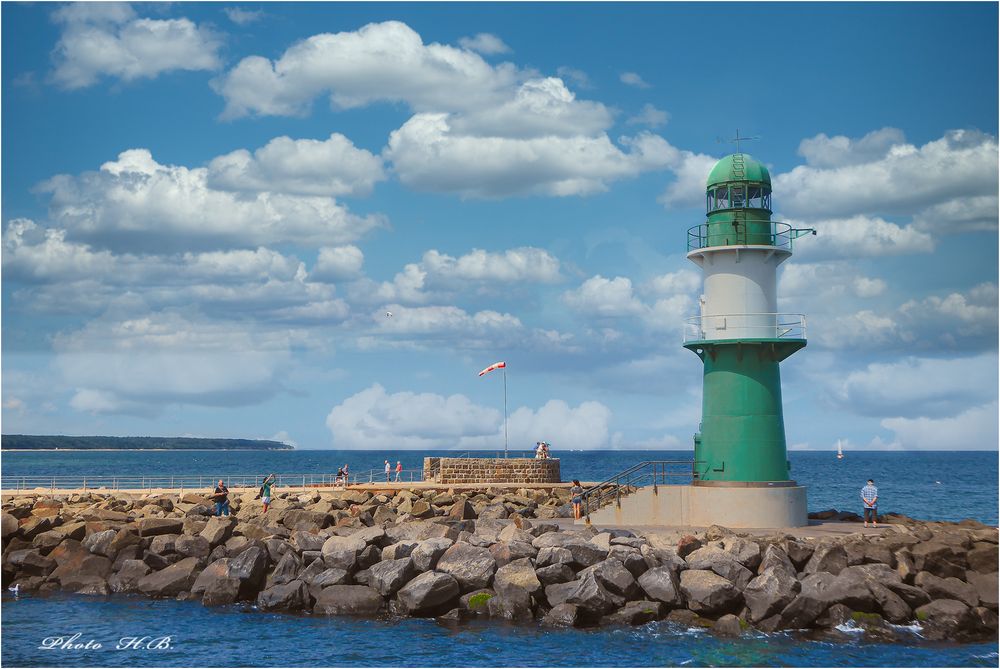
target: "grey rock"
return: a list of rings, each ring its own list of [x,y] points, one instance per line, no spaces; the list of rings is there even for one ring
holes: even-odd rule
[[[384,606],[384,601],[380,594],[369,586],[353,585],[333,585],[323,589],[317,598],[313,609],[314,613],[325,615],[341,615],[372,616],[378,613]]]
[[[305,583],[299,580],[293,580],[285,583],[275,585],[263,591],[258,595],[257,604],[260,609],[266,611],[274,610],[285,611],[297,611],[310,607],[311,597]]]
[[[542,625],[557,627],[574,627],[581,623],[580,609],[575,605],[566,603],[562,603],[554,607],[542,618]]]
[[[709,570],[689,569],[680,573],[680,588],[690,610],[700,614],[711,614],[728,612],[739,609],[743,602],[741,594],[731,581]]]
[[[959,600],[971,608],[979,605],[979,598],[976,588],[954,577],[942,578],[928,572],[919,572],[915,579],[915,585],[923,590],[930,596],[932,600],[944,599]]]
[[[449,605],[457,599],[460,593],[460,584],[451,574],[436,572],[425,572],[412,580],[397,592],[398,599],[409,613],[416,615],[426,612],[431,612]]]
[[[122,567],[108,578],[108,583],[109,587],[113,592],[120,593],[130,593],[139,591],[138,585],[140,580],[150,572],[150,567],[140,560],[127,560],[122,563]]]
[[[884,585],[876,581],[869,581],[867,585],[875,599],[877,605],[885,619],[894,624],[902,624],[908,621],[912,618],[912,612],[911,608],[901,597]]]
[[[571,568],[566,564],[555,564],[544,567],[538,568],[535,571],[536,576],[543,587],[559,583],[563,583],[571,581],[575,579],[575,574]]]
[[[498,592],[496,596],[489,599],[487,606],[490,617],[503,619],[514,622],[527,622],[533,619],[532,601],[530,596],[525,590],[518,588],[508,588],[502,593]]]
[[[957,640],[967,636],[978,628],[979,624],[969,607],[961,601],[950,599],[938,599],[918,608],[915,612],[917,618],[921,623],[922,628],[921,633],[925,638],[933,640]]]
[[[543,587],[535,572],[530,559],[524,558],[510,562],[496,570],[493,588],[501,596],[511,596],[512,601],[519,602],[521,596],[512,594],[512,590],[520,590],[530,595],[540,591]]]
[[[329,567],[344,569],[352,572],[357,566],[359,554],[367,547],[366,541],[353,537],[330,536],[323,544],[322,551],[324,563]]]
[[[711,546],[706,546],[689,554],[685,559],[689,570],[710,570],[733,583],[739,591],[745,588],[753,577],[752,573],[735,559],[733,555],[721,549]]]
[[[207,557],[211,551],[211,545],[203,536],[194,536],[182,535],[176,538],[174,546],[176,552],[187,557]]]
[[[454,541],[451,539],[443,537],[424,539],[419,542],[410,555],[416,570],[420,572],[432,570],[436,567],[438,561],[445,551],[453,545]]]
[[[539,549],[535,561],[536,567],[545,567],[560,564],[570,565],[574,560],[573,555],[570,551],[562,547],[544,547]]]
[[[779,565],[765,570],[759,575],[750,581],[743,591],[743,596],[746,604],[749,609],[749,618],[751,622],[759,622],[779,613],[794,600],[801,587],[794,575],[790,576],[786,570]]]
[[[84,547],[92,553],[114,559],[115,554],[111,549],[111,544],[118,532],[113,529],[109,529],[101,532],[95,532],[86,537],[82,543]]]
[[[206,524],[205,528],[201,531],[200,536],[207,540],[213,548],[226,542],[231,536],[236,524],[235,518],[230,517],[212,517]]]
[[[636,600],[627,602],[622,608],[600,619],[603,624],[619,625],[642,625],[660,619],[663,614],[664,604],[659,601]]]
[[[608,550],[600,547],[588,541],[580,541],[564,543],[563,548],[569,551],[572,556],[571,564],[581,568],[588,567],[604,560],[607,558]]]
[[[321,572],[312,578],[312,580],[308,583],[322,589],[334,585],[346,585],[350,584],[351,576],[346,570],[334,568],[330,568]]]
[[[998,586],[998,576],[997,572],[989,574],[982,574],[972,571],[966,571],[966,582],[974,588],[981,604],[985,607],[995,611],[998,609],[998,591],[1000,591],[1000,586]]]
[[[853,612],[849,607],[843,604],[838,603],[832,605],[822,614],[815,620],[814,625],[821,628],[830,629],[834,628],[851,620]]]
[[[679,608],[684,606],[684,600],[677,571],[668,566],[652,568],[639,577],[638,584],[647,595],[653,599],[662,602],[670,608]]]
[[[369,571],[369,585],[384,596],[390,596],[394,594],[416,575],[410,556],[398,559],[382,561],[372,566]]]
[[[629,600],[637,599],[641,595],[641,590],[632,574],[624,566],[622,562],[614,558],[610,558],[585,569],[578,574],[578,578],[583,578],[588,573],[593,573],[599,582],[608,590]]]
[[[604,615],[624,605],[627,599],[608,590],[596,577],[595,573],[591,572],[579,579],[568,584],[574,586],[565,599],[566,603],[575,604],[585,611],[596,616]],[[555,589],[561,586],[548,586]],[[545,593],[548,594],[548,587]]]
[[[198,558],[188,557],[159,571],[148,574],[140,579],[138,583],[138,590],[147,596],[156,597],[174,597],[182,592],[189,591],[195,581],[199,567]]]
[[[445,551],[437,563],[436,570],[450,575],[455,578],[463,592],[484,588],[490,585],[497,567],[495,559],[487,549],[472,546],[468,544],[456,543]]]
[[[758,574],[771,570],[778,570],[792,578],[796,578],[796,566],[785,551],[776,545],[772,544],[765,549],[760,565],[758,567]],[[811,555],[812,551],[808,553]]]
[[[493,589],[481,589],[462,595],[459,599],[459,606],[471,614],[478,615],[485,615],[489,613],[488,604],[489,600],[497,595]]]
[[[710,630],[713,634],[717,636],[734,638],[742,635],[743,630],[740,619],[736,616],[732,614],[726,614],[719,618],[712,626]]]
[[[312,551],[321,551],[327,536],[305,531],[296,530],[291,533],[291,543],[299,552]]]
[[[287,584],[296,579],[298,574],[302,567],[301,560],[294,551],[287,551],[280,559],[272,572],[268,581],[268,585],[271,586]]]
[[[843,546],[834,544],[825,544],[816,547],[812,556],[803,569],[804,573],[819,573],[823,572],[835,575],[848,566],[847,555]]]
[[[756,571],[762,559],[760,546],[755,542],[739,537],[727,537],[722,540],[724,550],[731,555],[743,566],[752,572]]]
[[[413,551],[420,543],[412,540],[407,540],[394,543],[383,548],[381,554],[381,560],[395,560],[405,558],[409,558]]]

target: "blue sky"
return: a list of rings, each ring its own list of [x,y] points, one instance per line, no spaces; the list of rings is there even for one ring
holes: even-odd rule
[[[307,448],[493,449],[503,443],[502,378],[475,374],[496,360],[507,360],[512,447],[547,439],[557,448],[689,448],[700,417],[701,362],[680,346],[683,318],[696,313],[701,275],[685,255],[686,230],[704,220],[704,179],[736,130],[760,137],[744,147],[772,170],[775,219],[817,228],[819,236],[803,239],[779,276],[779,310],[807,314],[809,346],[782,364],[786,429],[790,448],[920,449],[997,449],[997,6],[989,3],[782,4],[267,4],[4,4],[2,26],[3,432],[276,438]]]

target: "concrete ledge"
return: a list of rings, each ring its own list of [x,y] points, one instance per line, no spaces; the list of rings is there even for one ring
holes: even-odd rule
[[[770,528],[803,527],[808,526],[806,488],[802,486],[765,488],[723,487],[707,487],[687,485],[661,485],[655,492],[651,485],[623,498],[619,507],[615,503],[590,513],[591,522],[597,524],[616,524],[654,526],[686,526],[705,527],[715,524],[731,528]]]

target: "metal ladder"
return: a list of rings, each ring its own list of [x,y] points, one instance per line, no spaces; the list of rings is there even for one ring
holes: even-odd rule
[[[747,244],[746,218],[745,211],[734,211],[732,223],[736,237],[735,243],[739,244]],[[732,177],[737,181],[745,181],[745,165],[742,152],[733,154],[732,167]],[[744,184],[739,187],[743,189],[742,198],[742,206],[746,207],[746,200],[749,194],[747,191],[747,186]]]

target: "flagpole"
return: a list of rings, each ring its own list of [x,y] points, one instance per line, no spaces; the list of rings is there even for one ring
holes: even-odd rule
[[[507,393],[506,370],[505,366],[503,370],[504,386],[504,412],[505,418],[504,422],[505,442],[505,460],[508,456],[508,442],[507,419]]]

